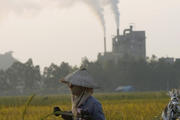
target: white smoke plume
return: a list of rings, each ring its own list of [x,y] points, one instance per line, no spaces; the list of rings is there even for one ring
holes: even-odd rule
[[[120,20],[119,17],[120,19],[120,14],[118,4],[119,4],[119,0],[102,0],[102,3],[105,5],[109,5],[110,6],[113,13],[114,13],[116,25],[118,29],[119,28],[120,22],[119,24]]]
[[[100,21],[101,24],[104,32],[104,36],[106,36],[106,28],[104,16],[104,10],[100,2],[101,1],[95,0],[82,0],[82,2],[85,2],[88,6],[89,4],[89,6],[95,14]]]
[[[0,19],[4,18],[4,17],[9,15],[7,14],[13,13],[18,15],[25,14],[26,14],[26,16],[34,14],[36,14],[38,10],[39,12],[41,8],[40,1],[36,0],[0,0]]]
[[[8,16],[8,14],[12,14],[11,13],[19,15],[31,16],[40,12],[43,8],[52,7],[52,8],[56,7],[61,9],[64,8],[68,8],[75,4],[79,2],[81,2],[89,6],[90,9],[91,7],[92,12],[95,13],[95,17],[96,15],[101,24],[104,32],[104,36],[106,33],[106,29],[105,25],[104,12],[103,6],[100,1],[101,0],[0,0],[0,19],[6,16]]]
[[[104,37],[106,34],[105,20],[104,17],[104,9],[101,1],[99,0],[53,0],[55,3],[60,9],[63,8],[68,8],[79,2],[81,2],[87,5],[88,7],[89,5],[89,7],[98,19],[99,20],[104,32]]]

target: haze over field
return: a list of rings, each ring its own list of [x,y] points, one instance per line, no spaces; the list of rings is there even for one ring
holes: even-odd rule
[[[87,2],[82,2],[82,0],[77,0],[73,3],[72,0],[50,0],[54,2],[47,0],[0,0],[0,42],[1,40],[0,49],[0,54],[10,50],[14,51],[14,56],[21,61],[25,61],[29,58],[33,59],[35,63],[42,66],[46,66],[53,62],[58,64],[63,61],[68,62],[73,65],[79,65],[82,57],[86,56],[91,60],[96,60],[98,52],[103,52],[103,41],[104,33],[103,29],[106,27],[107,43],[107,50],[111,52],[111,36],[116,33],[116,29],[119,24],[117,14],[113,14],[118,9],[111,9],[119,7],[120,15],[120,25],[121,33],[123,29],[128,27],[129,23],[135,23],[135,30],[146,30],[147,41],[146,42],[148,56],[155,54],[160,57],[165,56],[171,56],[176,58],[180,58],[180,50],[179,46],[180,42],[180,23],[179,25],[180,17],[180,0],[157,0],[159,1],[151,0],[121,0],[117,7],[111,7],[119,2],[115,0],[113,5],[109,0],[105,0],[104,4],[99,3],[95,0],[84,0]],[[106,24],[106,26],[101,26]]]

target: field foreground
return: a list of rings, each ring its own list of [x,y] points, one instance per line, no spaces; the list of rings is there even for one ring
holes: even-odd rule
[[[165,106],[168,102],[169,99],[167,95],[163,92],[154,92],[150,93],[129,93],[97,94],[93,95],[102,103],[104,111],[106,118],[106,120],[159,120],[160,118],[161,113]],[[54,106],[58,106],[63,110],[70,110],[71,108],[71,104],[70,95],[56,95],[52,96],[36,96],[31,100],[27,97],[0,97],[0,120],[23,120],[23,114],[24,116],[24,120],[40,120],[46,116],[47,114],[52,113],[53,109]],[[50,116],[45,120],[62,120],[60,117]],[[26,101],[30,102],[29,106],[25,105],[28,102]]]

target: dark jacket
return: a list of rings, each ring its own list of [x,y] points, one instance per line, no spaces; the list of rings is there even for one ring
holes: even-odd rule
[[[99,101],[97,100],[92,96],[91,96],[78,108],[86,111],[88,111],[89,115],[92,117],[92,120],[105,120],[105,118],[102,107]]]

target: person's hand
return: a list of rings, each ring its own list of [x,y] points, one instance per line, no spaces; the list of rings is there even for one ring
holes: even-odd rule
[[[92,118],[89,113],[88,110],[82,110],[81,113],[81,118],[84,120],[92,120]]]
[[[54,107],[53,112],[55,116],[59,116],[60,114],[61,113],[57,113],[61,111],[62,110],[58,107]]]
[[[61,117],[65,120],[73,120],[72,116],[66,115],[62,115]],[[72,113],[72,111],[67,111],[70,113]]]

